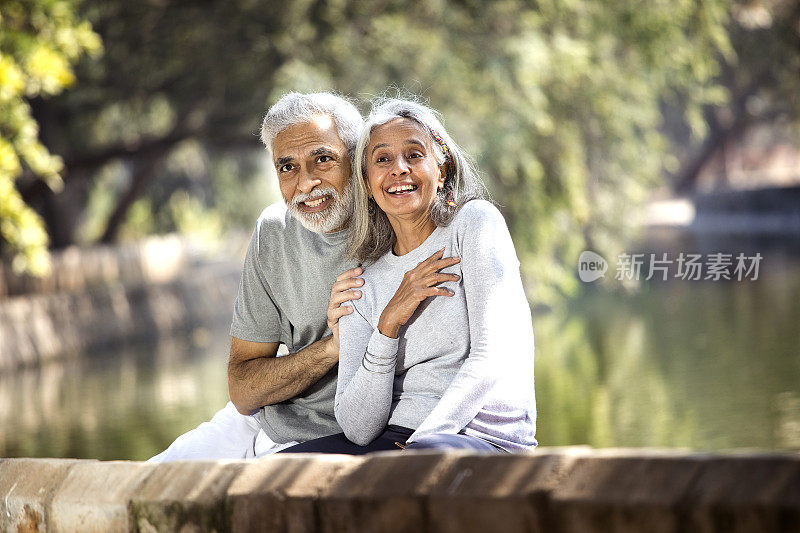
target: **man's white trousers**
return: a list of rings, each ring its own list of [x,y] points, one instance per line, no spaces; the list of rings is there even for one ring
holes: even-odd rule
[[[210,421],[202,423],[197,427],[178,437],[167,449],[147,461],[150,462],[166,462],[178,460],[205,459],[236,459],[260,457],[274,453],[297,443],[295,442],[280,444],[273,442],[260,428],[255,416],[240,414],[232,403],[228,402],[226,406],[215,414]]]

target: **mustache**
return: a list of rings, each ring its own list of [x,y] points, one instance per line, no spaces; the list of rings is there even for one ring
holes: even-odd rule
[[[339,200],[339,192],[333,187],[327,187],[323,188],[319,188],[315,189],[309,193],[299,193],[292,198],[291,205],[295,207],[299,207],[299,204],[310,199],[318,198],[326,196],[330,196],[334,200]]]

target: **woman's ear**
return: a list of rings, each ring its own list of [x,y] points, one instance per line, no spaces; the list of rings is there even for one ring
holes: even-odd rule
[[[449,169],[449,163],[445,163],[440,166],[440,175],[438,179],[437,185],[437,189],[442,190],[444,186]]]

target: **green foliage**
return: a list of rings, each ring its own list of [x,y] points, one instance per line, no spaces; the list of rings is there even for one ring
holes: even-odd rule
[[[331,80],[320,87],[337,87],[345,93],[375,95],[391,84],[420,93],[442,112],[450,132],[476,156],[494,197],[506,214],[535,302],[553,302],[559,295],[577,289],[573,266],[582,248],[613,254],[631,231],[631,221],[669,162],[668,144],[660,131],[662,120],[660,105],[665,98],[682,96],[688,114],[725,96],[715,80],[718,58],[731,53],[726,30],[729,4],[726,0],[661,2],[652,3],[548,0],[537,2],[433,2],[387,3],[378,11],[372,3],[334,3],[321,12],[324,23],[313,26],[308,8],[289,13],[290,26],[309,39],[296,49],[309,52],[294,59],[324,66]],[[305,74],[286,81],[277,92],[313,78]],[[308,72],[295,66],[287,74]]]
[[[106,236],[115,211],[126,213],[121,234],[130,236],[195,227],[204,233],[251,225],[262,206],[277,196],[266,191],[264,153],[255,136],[265,109],[287,91],[332,89],[365,100],[395,86],[419,94],[442,113],[449,131],[478,161],[492,193],[508,220],[534,301],[552,302],[577,288],[573,266],[579,252],[588,248],[613,257],[630,235],[639,208],[653,187],[683,164],[695,143],[709,133],[709,110],[725,109],[755,75],[781,90],[758,92],[759,98],[784,102],[798,85],[792,20],[785,2],[740,2],[733,0],[618,1],[588,0],[438,0],[386,1],[308,0],[280,3],[251,0],[215,0],[199,3],[85,0],[80,12],[103,38],[105,53],[78,66],[79,88],[37,104],[46,145],[64,157],[68,173],[64,185],[69,193],[44,199],[73,214],[72,218],[48,220],[48,231],[67,228],[63,243]],[[671,134],[671,129],[693,132],[695,142]],[[775,23],[764,27],[764,9]]]
[[[51,154],[38,138],[38,127],[27,100],[36,97],[54,95],[75,82],[72,66],[84,52],[98,53],[101,48],[99,37],[93,33],[89,24],[75,15],[76,1],[32,0],[4,1],[0,3],[0,236],[15,253],[13,264],[16,270],[43,273],[48,269],[47,243],[48,238],[40,218],[23,200],[14,182],[26,170],[44,180],[52,190],[60,190],[62,183],[59,173],[63,167],[61,159]]]

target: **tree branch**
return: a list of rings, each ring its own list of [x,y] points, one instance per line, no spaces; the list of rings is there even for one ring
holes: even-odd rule
[[[121,197],[109,218],[104,233],[98,242],[107,243],[116,241],[119,229],[126,216],[128,210],[133,203],[138,198],[155,175],[155,170],[157,166],[168,151],[168,147],[163,147],[158,150],[154,150],[146,161],[137,169],[132,178],[132,182],[129,188]]]
[[[105,147],[97,152],[79,155],[65,161],[66,171],[77,170],[94,169],[115,158],[139,156],[146,156],[167,150],[176,144],[194,135],[196,132],[184,130],[180,131],[176,130],[166,136],[147,139],[134,143],[122,143]]]
[[[684,194],[690,191],[695,185],[703,168],[728,141],[740,137],[754,123],[774,118],[775,113],[766,113],[758,117],[751,116],[747,109],[747,102],[750,97],[755,95],[758,91],[768,80],[769,76],[767,72],[763,72],[753,78],[749,84],[734,100],[731,106],[733,118],[729,124],[723,125],[716,121],[716,128],[713,123],[711,129],[698,153],[675,177],[672,181],[673,190],[678,194]]]

